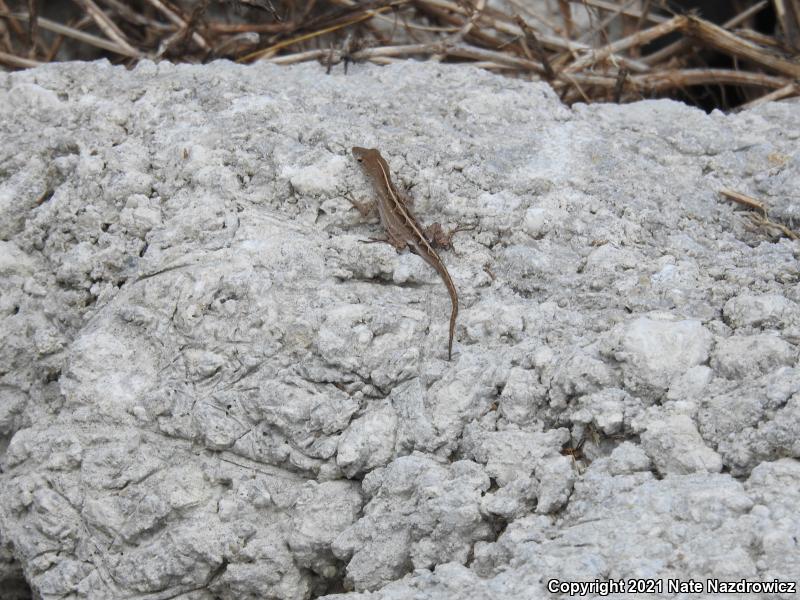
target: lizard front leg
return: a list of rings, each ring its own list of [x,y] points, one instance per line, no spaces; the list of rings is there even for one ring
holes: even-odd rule
[[[348,193],[346,196],[348,200],[359,212],[363,218],[367,218],[370,214],[375,212],[377,205],[376,201],[359,202],[354,199],[351,194]]]

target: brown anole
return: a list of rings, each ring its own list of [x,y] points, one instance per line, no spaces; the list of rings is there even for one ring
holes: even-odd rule
[[[389,243],[399,251],[408,248],[432,266],[442,278],[449,293],[452,305],[449,329],[448,360],[451,359],[456,320],[458,313],[458,295],[450,274],[433,245],[449,246],[451,235],[444,234],[440,225],[436,223],[427,228],[422,227],[410,208],[410,200],[398,191],[391,179],[389,166],[378,150],[359,147],[352,147],[352,153],[371,180],[377,194],[377,206],[381,222],[387,233],[387,239],[374,239],[370,241],[381,241]],[[350,200],[365,217],[373,206],[369,203],[361,204]]]

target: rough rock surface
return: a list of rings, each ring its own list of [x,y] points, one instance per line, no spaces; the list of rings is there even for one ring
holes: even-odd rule
[[[716,192],[724,186],[762,198],[773,217],[795,227],[800,219],[800,102],[784,102],[725,117],[669,102],[564,107],[548,88],[463,67],[410,63],[381,68],[360,65],[326,76],[320,66],[142,65],[130,71],[102,63],[54,65],[0,77],[0,547],[6,590],[19,583],[19,570],[41,598],[334,599],[550,598],[546,582],[644,578],[800,580],[800,294],[797,244],[759,228]],[[362,219],[347,198],[367,199],[372,189],[348,153],[353,145],[380,147],[424,223],[476,224],[442,254],[459,290],[462,304],[453,361],[446,361],[449,300],[436,274],[418,256],[359,241],[382,233],[378,224]]]

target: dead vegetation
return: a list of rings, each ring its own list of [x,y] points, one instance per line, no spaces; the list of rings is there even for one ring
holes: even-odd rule
[[[280,64],[319,61],[328,72],[352,62],[367,61],[382,64],[408,59],[469,63],[508,75],[548,81],[567,103],[605,101],[625,102],[654,97],[678,98],[708,108],[730,109],[798,95],[800,85],[800,0],[771,0],[706,3],[725,7],[729,14],[718,23],[684,7],[703,2],[669,2],[652,0],[397,0],[233,0],[216,2],[191,0],[75,0],[59,2],[36,0],[0,0],[0,65],[7,69],[27,68],[56,60],[105,58],[128,67],[143,59],[198,63],[224,58],[243,63],[266,61]]]
[[[750,212],[746,212],[747,216],[752,223],[777,238],[782,237],[786,237],[792,240],[799,240],[800,236],[792,230],[784,225],[769,218],[765,204],[757,199],[737,191],[725,188],[720,190],[720,194],[729,200],[742,206]]]

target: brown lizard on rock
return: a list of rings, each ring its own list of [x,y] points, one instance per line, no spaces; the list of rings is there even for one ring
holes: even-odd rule
[[[410,209],[410,200],[398,191],[391,179],[389,166],[378,150],[359,147],[352,147],[352,153],[372,182],[377,194],[377,206],[381,222],[387,233],[387,239],[373,239],[369,241],[390,243],[399,252],[406,248],[418,255],[437,271],[447,287],[452,305],[449,329],[448,360],[451,359],[456,320],[458,313],[458,295],[451,277],[442,260],[434,248],[435,245],[446,248],[450,246],[450,238],[458,229],[446,235],[439,224],[435,223],[426,229],[421,225]],[[363,204],[350,200],[364,217],[372,210],[372,203]]]

